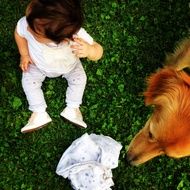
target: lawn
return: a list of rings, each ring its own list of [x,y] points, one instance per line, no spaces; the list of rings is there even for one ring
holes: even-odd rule
[[[165,55],[172,51],[178,41],[189,35],[190,15],[189,1],[185,0],[168,0],[164,1],[154,0],[83,0],[85,19],[84,27],[104,48],[104,56],[99,62],[92,62],[85,59],[82,61],[88,77],[88,81],[81,110],[89,127],[85,129],[77,128],[62,119],[59,115],[65,105],[65,91],[67,86],[66,81],[61,78],[47,79],[44,83],[43,88],[48,107],[48,112],[54,121],[46,127],[36,132],[28,134],[21,134],[20,130],[26,122],[31,113],[28,110],[27,102],[21,86],[21,71],[19,67],[19,56],[13,36],[14,29],[17,21],[24,13],[28,0],[0,0],[0,79],[1,83],[0,114],[0,190],[71,190],[70,181],[55,174],[56,167],[62,154],[74,140],[86,132],[107,135],[120,142],[123,146],[119,160],[119,166],[113,170],[114,190],[190,190],[190,158],[175,160],[164,156],[158,157],[138,167],[130,166],[126,160],[126,153],[127,147],[133,137],[145,123],[151,112],[151,107],[145,107],[142,94],[146,86],[145,80],[148,75],[163,65]]]

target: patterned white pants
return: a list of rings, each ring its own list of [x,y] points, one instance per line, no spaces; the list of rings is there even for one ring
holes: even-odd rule
[[[66,92],[66,103],[68,107],[72,107],[76,108],[79,107],[82,102],[82,99],[84,91],[86,84],[87,77],[81,62],[78,62],[73,70],[72,69],[69,73],[63,74],[47,73],[42,71],[37,68],[35,64],[30,64],[27,72],[23,72],[22,79],[22,85],[28,101],[29,105],[29,109],[33,112],[42,112],[46,110],[47,106],[42,89],[42,84],[46,77],[52,78],[61,76],[65,78],[68,82],[68,86]]]

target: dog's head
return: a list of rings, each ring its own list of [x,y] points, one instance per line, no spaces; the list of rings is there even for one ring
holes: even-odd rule
[[[138,165],[147,161],[157,156],[164,154],[171,157],[178,158],[190,155],[190,77],[183,71],[177,71],[174,69],[168,68],[164,68],[155,73],[149,78],[147,91],[145,93],[145,101],[146,105],[154,105],[154,110],[151,116],[146,123],[143,129],[141,129],[131,142],[128,150],[127,157],[131,164]]]

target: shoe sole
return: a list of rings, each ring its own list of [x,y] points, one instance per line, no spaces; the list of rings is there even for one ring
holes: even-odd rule
[[[27,133],[28,133],[36,131],[48,125],[51,121],[49,121],[49,122],[45,124],[35,128],[27,130],[21,131],[21,133],[24,133],[22,134]]]
[[[74,122],[66,118],[65,116],[61,115],[64,120],[68,121],[74,125],[75,126],[79,128],[86,129],[87,127],[88,126],[85,127]]]

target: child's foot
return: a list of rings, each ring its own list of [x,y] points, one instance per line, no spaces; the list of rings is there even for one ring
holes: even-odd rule
[[[41,128],[47,124],[52,121],[52,120],[48,114],[47,112],[33,112],[28,122],[21,130],[22,133],[32,132],[33,131]]]
[[[60,115],[71,122],[81,127],[86,128],[87,128],[87,126],[85,122],[84,123],[82,115],[81,113],[79,109],[80,108],[72,108],[66,107],[61,113]]]

